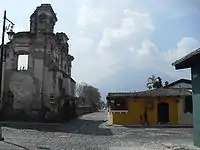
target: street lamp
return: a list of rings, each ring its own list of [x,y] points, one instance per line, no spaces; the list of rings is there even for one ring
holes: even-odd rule
[[[14,32],[12,31],[14,24],[15,23],[13,23],[9,20],[6,18],[6,10],[4,11],[3,24],[2,40],[1,50],[0,63],[0,109],[1,115],[2,117],[2,112],[3,98],[2,100],[3,96],[3,88],[4,84],[3,86],[4,81],[3,83],[4,77],[4,70],[6,55],[6,53],[4,49],[4,44],[5,32],[8,30],[10,30],[8,33],[8,37],[10,41],[14,36]],[[4,138],[2,136],[2,129],[0,125],[0,141],[4,141]],[[9,23],[9,24],[6,28],[6,21],[10,22]],[[11,29],[10,29],[10,25],[11,25]]]
[[[8,36],[8,38],[10,41],[14,38],[15,32],[13,32],[13,27],[12,25],[10,31],[7,32]]]

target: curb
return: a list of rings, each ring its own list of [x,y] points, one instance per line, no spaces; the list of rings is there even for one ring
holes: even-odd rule
[[[120,125],[112,124],[109,123],[105,125],[107,126],[120,127],[135,128],[193,128],[193,125],[154,125],[150,126],[142,125]]]

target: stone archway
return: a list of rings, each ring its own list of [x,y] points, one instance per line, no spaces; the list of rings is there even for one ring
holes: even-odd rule
[[[63,114],[62,113],[63,116],[63,120],[68,121],[71,117],[71,106],[69,102],[70,101],[68,101],[64,103],[62,108],[63,112],[62,110]]]

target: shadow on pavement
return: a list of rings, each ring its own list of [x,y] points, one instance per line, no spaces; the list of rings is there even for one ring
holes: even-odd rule
[[[5,123],[1,123],[1,126],[5,127],[9,127],[17,129],[29,129],[41,131],[46,132],[59,132],[77,134],[81,134],[90,135],[101,136],[99,135],[105,136],[109,136],[114,134],[107,128],[105,128],[104,122],[103,120],[88,120],[82,119],[78,118],[80,119],[76,119],[68,123],[60,123],[56,124],[46,123],[25,123],[27,122],[20,123],[16,122],[8,123],[10,122]],[[104,127],[100,127],[100,125],[104,126]]]

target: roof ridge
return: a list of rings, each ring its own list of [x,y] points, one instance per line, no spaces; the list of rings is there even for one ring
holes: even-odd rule
[[[137,92],[125,92],[127,93],[123,92],[113,93],[108,93],[108,97],[156,97],[173,96],[180,96],[191,95],[191,92],[187,91],[189,90],[185,88],[158,88],[160,89],[149,90]]]

